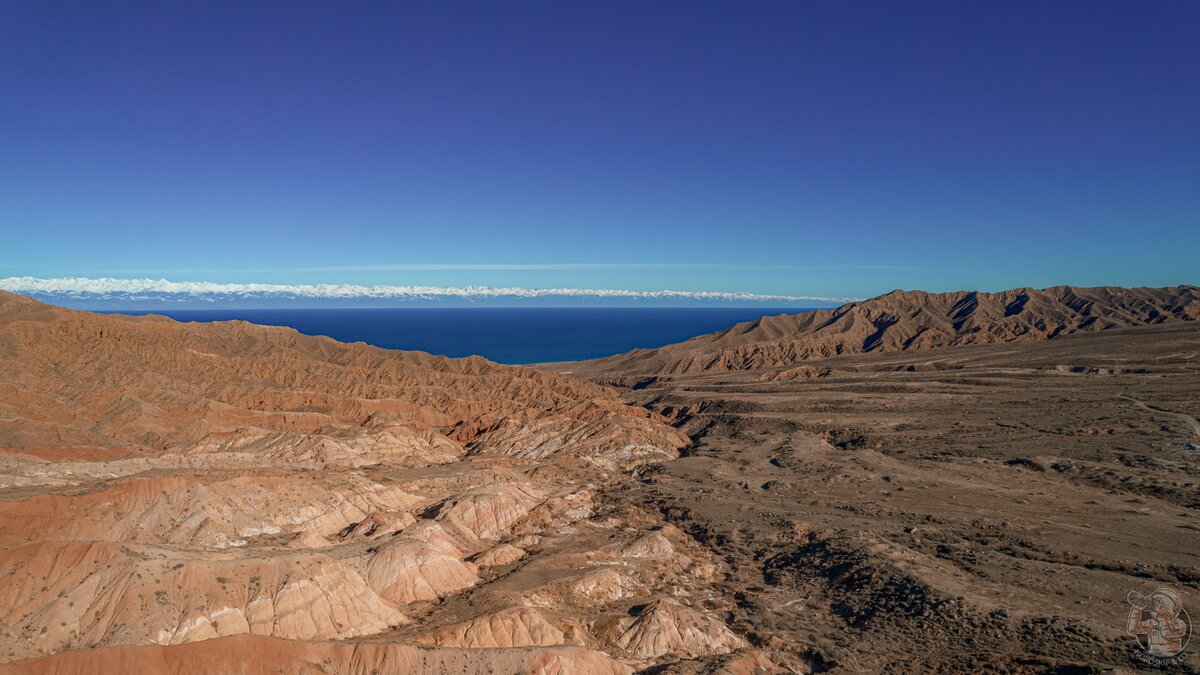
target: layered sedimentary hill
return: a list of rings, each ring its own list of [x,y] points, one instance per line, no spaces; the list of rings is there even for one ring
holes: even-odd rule
[[[733,371],[792,366],[807,360],[865,352],[887,352],[1028,340],[1044,340],[1082,332],[1093,332],[1115,328],[1200,319],[1200,288],[1191,285],[1166,288],[1083,288],[1063,286],[1039,290],[1026,287],[997,293],[963,292],[933,294],[919,291],[901,291],[827,310],[768,317],[735,325],[725,330],[656,349],[641,350],[584,363],[559,365],[558,370],[597,377]]]
[[[674,458],[688,439],[656,414],[624,404],[611,389],[538,370],[386,350],[244,323],[186,324],[162,318],[91,314],[51,307],[20,296],[0,294],[0,661],[0,672],[416,672],[627,672],[682,658],[722,661],[750,648],[721,622],[721,596],[710,589],[720,562],[652,511],[600,501],[596,495],[650,464]],[[644,556],[648,535],[659,554]]]

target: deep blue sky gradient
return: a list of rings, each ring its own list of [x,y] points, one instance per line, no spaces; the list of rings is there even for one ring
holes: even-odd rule
[[[937,290],[1078,284],[1162,285],[1200,281],[1200,4],[1192,0],[1145,2],[555,2],[214,3],[210,2],[12,2],[0,6],[0,275],[162,277],[175,280],[605,287],[864,296],[898,287]],[[410,264],[567,265],[550,269],[410,269]]]

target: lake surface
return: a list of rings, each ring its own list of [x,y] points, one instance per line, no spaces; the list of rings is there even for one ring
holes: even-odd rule
[[[653,348],[769,315],[810,311],[798,308],[389,308],[385,309],[254,309],[125,311],[121,314],[162,314],[181,321],[207,322],[237,319],[265,325],[288,326],[307,334],[328,336],[344,342],[361,341],[384,348],[418,350],[455,357],[477,354],[501,363],[518,364],[589,359],[625,352],[634,348]]]

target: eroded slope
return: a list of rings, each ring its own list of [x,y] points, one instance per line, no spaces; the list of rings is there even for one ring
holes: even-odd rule
[[[721,572],[713,556],[655,514],[627,504],[616,510],[596,504],[597,494],[648,465],[673,458],[688,439],[658,415],[623,403],[611,389],[537,370],[384,350],[242,323],[183,324],[157,317],[104,316],[64,310],[0,293],[0,623],[0,672],[214,672],[237,667],[239,672],[412,672],[415,668],[467,672],[625,672],[684,658],[719,663],[753,651],[723,623],[727,601],[708,590]]]

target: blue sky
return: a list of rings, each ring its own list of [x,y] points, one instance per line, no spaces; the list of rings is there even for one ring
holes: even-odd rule
[[[701,290],[865,297],[898,287],[934,290],[1075,284],[1163,285],[1200,282],[1200,3],[1186,2],[665,2],[345,3],[71,2],[4,3],[0,14],[0,276],[147,278],[228,282],[399,284]]]

